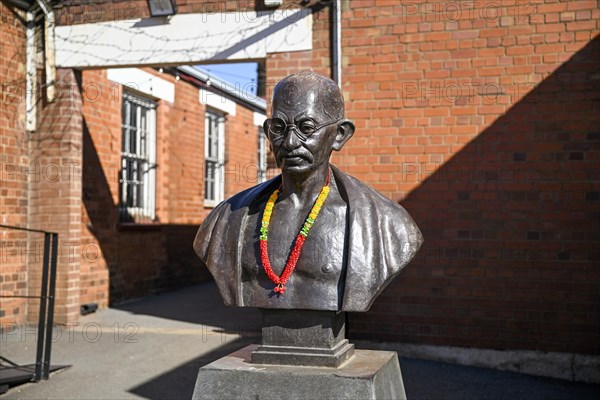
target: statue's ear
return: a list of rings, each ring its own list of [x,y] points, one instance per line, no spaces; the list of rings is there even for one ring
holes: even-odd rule
[[[263,123],[263,133],[268,136],[268,128],[270,123],[270,119],[265,119],[265,121]]]
[[[351,138],[355,131],[355,126],[352,121],[345,119],[338,123],[336,135],[334,142],[332,146],[333,150],[340,151],[347,141]]]

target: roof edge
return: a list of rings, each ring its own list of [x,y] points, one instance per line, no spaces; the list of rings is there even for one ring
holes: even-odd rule
[[[239,100],[252,108],[255,108],[266,113],[267,104],[265,100],[257,96],[250,95],[232,85],[232,84],[205,71],[199,68],[190,66],[179,66],[175,68],[180,72],[181,72],[199,80],[206,84],[209,88],[213,87]]]

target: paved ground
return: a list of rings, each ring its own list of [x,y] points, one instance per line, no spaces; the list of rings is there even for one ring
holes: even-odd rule
[[[52,364],[70,364],[71,368],[52,375],[50,381],[11,388],[2,398],[17,399],[190,399],[198,368],[239,348],[256,341],[258,333],[258,313],[254,310],[223,307],[214,284],[206,284],[145,299],[82,317],[79,325],[54,329]],[[453,400],[474,399],[558,399],[600,399],[600,385],[575,384],[559,380],[538,378],[512,373],[402,358],[401,367],[409,399]],[[0,341],[0,355],[22,364],[35,362],[35,333],[22,330],[3,335]]]

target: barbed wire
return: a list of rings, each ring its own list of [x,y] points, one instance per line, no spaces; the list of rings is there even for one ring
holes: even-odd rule
[[[93,43],[97,47],[116,50],[121,54],[116,55],[122,63],[131,62],[132,64],[147,61],[157,56],[159,51],[165,57],[172,53],[184,54],[182,62],[204,59],[211,59],[215,52],[225,51],[232,46],[257,35],[275,25],[288,24],[277,29],[278,34],[288,40],[289,33],[295,28],[290,24],[307,16],[305,9],[298,9],[299,11],[280,20],[271,19],[271,23],[267,26],[256,26],[238,27],[226,32],[208,32],[198,35],[176,38],[153,34],[143,30],[136,31],[130,39],[129,46],[113,42],[109,43],[100,41],[109,30],[131,34],[131,29],[122,26],[114,21],[97,23],[103,27],[90,35],[72,35],[74,27],[65,33],[56,32],[57,39],[81,47],[71,50],[62,50],[68,54],[81,54],[92,57],[98,61],[112,62],[112,58],[103,57],[97,53],[92,53],[83,49]],[[137,57],[123,57],[127,54],[135,55],[142,53],[150,53],[141,59]],[[140,43],[150,43],[150,47],[140,47]],[[265,38],[259,38],[255,41],[248,44],[255,44]],[[209,37],[214,44],[208,44]],[[295,41],[304,39],[295,37]],[[243,47],[238,51],[244,51]]]

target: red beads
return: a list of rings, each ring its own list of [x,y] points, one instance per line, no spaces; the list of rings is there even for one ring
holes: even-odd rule
[[[266,274],[270,280],[277,285],[272,291],[280,295],[284,294],[286,289],[285,285],[293,272],[299,259],[302,248],[310,230],[316,219],[324,202],[328,195],[330,190],[329,185],[329,176],[327,177],[327,183],[322,189],[313,206],[300,232],[296,238],[295,243],[281,276],[277,276],[273,271],[268,256],[268,228],[275,203],[278,196],[279,190],[275,190],[271,195],[265,207],[262,219],[260,240],[259,244],[261,261]]]

